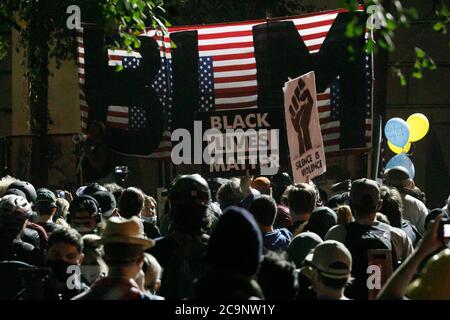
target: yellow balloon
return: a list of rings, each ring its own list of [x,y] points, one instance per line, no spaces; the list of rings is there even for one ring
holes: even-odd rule
[[[402,148],[400,148],[394,145],[389,141],[388,140],[388,145],[391,151],[397,154],[403,153],[407,153],[410,150],[411,146],[411,141],[408,141],[406,145]]]
[[[409,127],[410,131],[410,135],[409,140],[413,142],[417,141],[423,138],[427,133],[429,129],[429,122],[426,116],[420,113],[415,113],[408,117],[407,121],[406,121]]]

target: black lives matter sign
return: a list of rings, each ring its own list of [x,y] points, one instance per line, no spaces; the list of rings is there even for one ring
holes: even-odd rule
[[[286,156],[280,154],[280,145],[284,150],[285,146],[284,126],[281,109],[258,109],[256,110],[241,110],[222,112],[198,113],[196,118],[202,122],[203,142],[203,151],[202,174],[209,176],[231,177],[245,175],[247,170],[254,175],[272,175],[277,173],[280,166],[286,163]]]

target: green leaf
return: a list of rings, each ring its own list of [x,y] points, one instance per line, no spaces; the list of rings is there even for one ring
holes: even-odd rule
[[[421,71],[416,71],[412,73],[412,76],[417,79],[422,79],[423,77],[423,75]]]
[[[419,47],[415,47],[415,53],[417,58],[424,58],[426,55],[424,51],[420,48]]]
[[[375,49],[375,43],[372,39],[368,39],[368,41],[366,43],[365,47],[365,51],[370,54],[371,53],[373,53]]]
[[[445,27],[443,23],[442,22],[438,22],[433,25],[433,30],[438,32],[442,32]]]
[[[445,3],[442,3],[441,10],[440,8],[439,14],[444,17],[449,17],[449,11]]]

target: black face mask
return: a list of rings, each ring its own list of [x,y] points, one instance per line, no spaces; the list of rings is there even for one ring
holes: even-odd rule
[[[74,273],[67,273],[68,267],[72,265],[63,260],[47,260],[47,266],[52,270],[52,274],[55,279],[59,282],[63,282],[67,281],[68,277],[72,275]]]

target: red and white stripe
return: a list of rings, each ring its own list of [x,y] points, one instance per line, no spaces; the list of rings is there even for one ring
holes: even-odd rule
[[[126,106],[118,106],[110,105],[112,106],[108,106],[107,115],[107,126],[119,129],[127,130],[129,125],[129,115],[128,117],[129,108]]]
[[[79,96],[80,102],[80,118],[81,132],[87,134],[87,125],[89,113],[89,108],[87,104],[85,95],[84,94],[85,72],[85,63],[84,44],[83,35],[82,31],[78,31],[76,38],[77,48],[78,76],[79,88],[80,92]]]
[[[117,50],[108,49],[108,65],[111,66],[123,66],[123,57],[131,57],[142,58],[141,54],[137,52],[124,50]]]
[[[200,57],[212,57],[213,62],[215,105],[217,111],[224,110],[257,108],[258,89],[257,76],[252,27],[265,22],[264,20],[216,25],[180,27],[169,28],[169,33],[188,30],[198,30],[198,48]],[[339,11],[333,11],[316,15],[283,20],[284,21],[293,21],[300,35],[311,53],[318,51]]]

